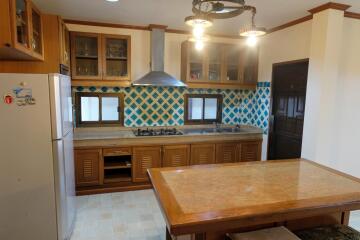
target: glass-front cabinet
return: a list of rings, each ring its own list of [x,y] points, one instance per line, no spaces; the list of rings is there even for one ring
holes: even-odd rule
[[[211,82],[217,82],[221,81],[221,76],[222,56],[222,45],[213,43],[214,44],[209,44],[207,47],[207,54],[208,54],[207,58],[208,62],[207,67],[208,65],[207,79]]]
[[[82,33],[76,33],[73,37],[72,42],[73,46],[72,61],[73,67],[72,65],[73,78],[82,79],[101,79],[101,62],[100,64],[101,56],[101,52],[99,47],[101,39],[98,34]]]
[[[34,60],[44,60],[42,21],[42,14],[30,0],[1,0],[0,7],[0,19],[1,25],[0,44],[0,48],[6,48],[6,51],[0,51],[0,58],[3,59]]]
[[[130,36],[115,36],[117,35],[112,36],[104,35],[102,39],[103,41],[103,48],[105,51],[103,62],[104,68],[104,79],[115,80],[129,79],[130,65],[130,51],[129,46],[130,48],[129,42]]]
[[[72,78],[79,80],[102,80],[100,81],[130,80],[130,36],[122,36],[87,33],[71,32],[71,52],[72,58],[71,62],[72,66]]]
[[[31,16],[31,48],[35,55],[36,54],[40,59],[43,55],[43,36],[42,32],[43,27],[42,26],[41,15],[40,11],[36,8],[34,4],[31,4],[30,10]]]
[[[194,46],[193,44],[190,48],[192,49],[189,54],[189,80],[192,81],[205,81],[205,66],[204,62],[205,58],[204,53],[200,51],[196,51]]]
[[[26,0],[16,0],[12,2],[12,3],[14,7],[15,11],[13,14],[15,15],[16,32],[15,36],[17,36],[15,40],[18,45],[19,43],[19,47],[23,47],[27,49],[30,47],[30,38],[29,40],[30,32],[30,25],[29,10],[28,12],[29,6],[29,2]]]
[[[240,47],[236,45],[227,45],[229,46],[225,46],[224,52],[225,58],[225,77],[224,81],[228,83],[241,83],[242,81],[242,77],[243,75],[241,65],[242,67],[241,60]]]
[[[258,60],[258,49],[245,46],[241,44],[231,44],[208,42],[202,50],[196,50],[193,43],[188,41],[182,42],[181,77],[182,80],[188,83],[189,87],[229,88],[255,88],[257,82]]]

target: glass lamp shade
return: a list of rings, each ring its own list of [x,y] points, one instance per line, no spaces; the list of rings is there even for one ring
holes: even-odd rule
[[[200,26],[204,28],[211,27],[213,25],[213,21],[209,17],[197,15],[198,16],[190,16],[185,18],[185,23],[188,25],[193,27]]]
[[[249,37],[253,36],[257,37],[262,36],[266,34],[266,30],[265,28],[253,26],[254,27],[246,28],[240,31],[240,36],[245,37]]]

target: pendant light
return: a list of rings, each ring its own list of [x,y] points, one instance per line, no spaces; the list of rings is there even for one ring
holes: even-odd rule
[[[205,43],[208,39],[205,35],[205,29],[212,26],[213,22],[211,18],[207,17],[208,16],[198,14],[198,15],[186,17],[185,19],[185,23],[193,28],[192,34],[192,38],[189,39],[190,41],[195,42],[195,48],[199,51],[203,49]]]
[[[256,8],[254,7],[249,7],[252,13],[252,18],[251,25],[252,26],[243,28],[240,32],[240,36],[245,37],[247,37],[247,44],[250,46],[255,46],[257,43],[257,38],[266,34],[266,29],[262,27],[257,27],[255,24],[255,20]]]

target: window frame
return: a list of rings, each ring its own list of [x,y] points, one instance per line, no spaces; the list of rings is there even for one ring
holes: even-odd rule
[[[220,94],[185,94],[184,97],[184,124],[187,125],[192,125],[211,124],[215,122],[218,123],[222,123],[222,114],[223,96]],[[189,99],[191,98],[202,98],[203,100],[203,106],[202,119],[198,120],[190,120],[188,119],[189,115],[188,109],[189,105]],[[208,98],[213,99],[217,99],[217,108],[216,119],[204,119],[205,115],[205,99],[207,99]]]
[[[124,126],[124,94],[122,93],[110,93],[82,92],[79,92],[75,93],[75,108],[76,126],[79,127],[96,127],[117,126]],[[98,97],[99,99],[99,121],[82,121],[81,117],[81,97]],[[117,97],[119,100],[119,105],[118,110],[119,120],[117,121],[107,121],[102,120],[102,98],[106,98],[107,97]]]

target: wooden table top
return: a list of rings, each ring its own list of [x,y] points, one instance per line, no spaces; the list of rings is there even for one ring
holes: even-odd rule
[[[209,230],[221,230],[239,227],[256,221],[266,223],[274,221],[281,221],[310,216],[338,211],[353,210],[360,209],[360,180],[353,177],[307,160],[299,159],[290,160],[244,163],[195,166],[176,168],[166,168],[150,169],[149,174],[157,197],[167,222],[168,228],[171,234],[177,235],[208,231]]]

